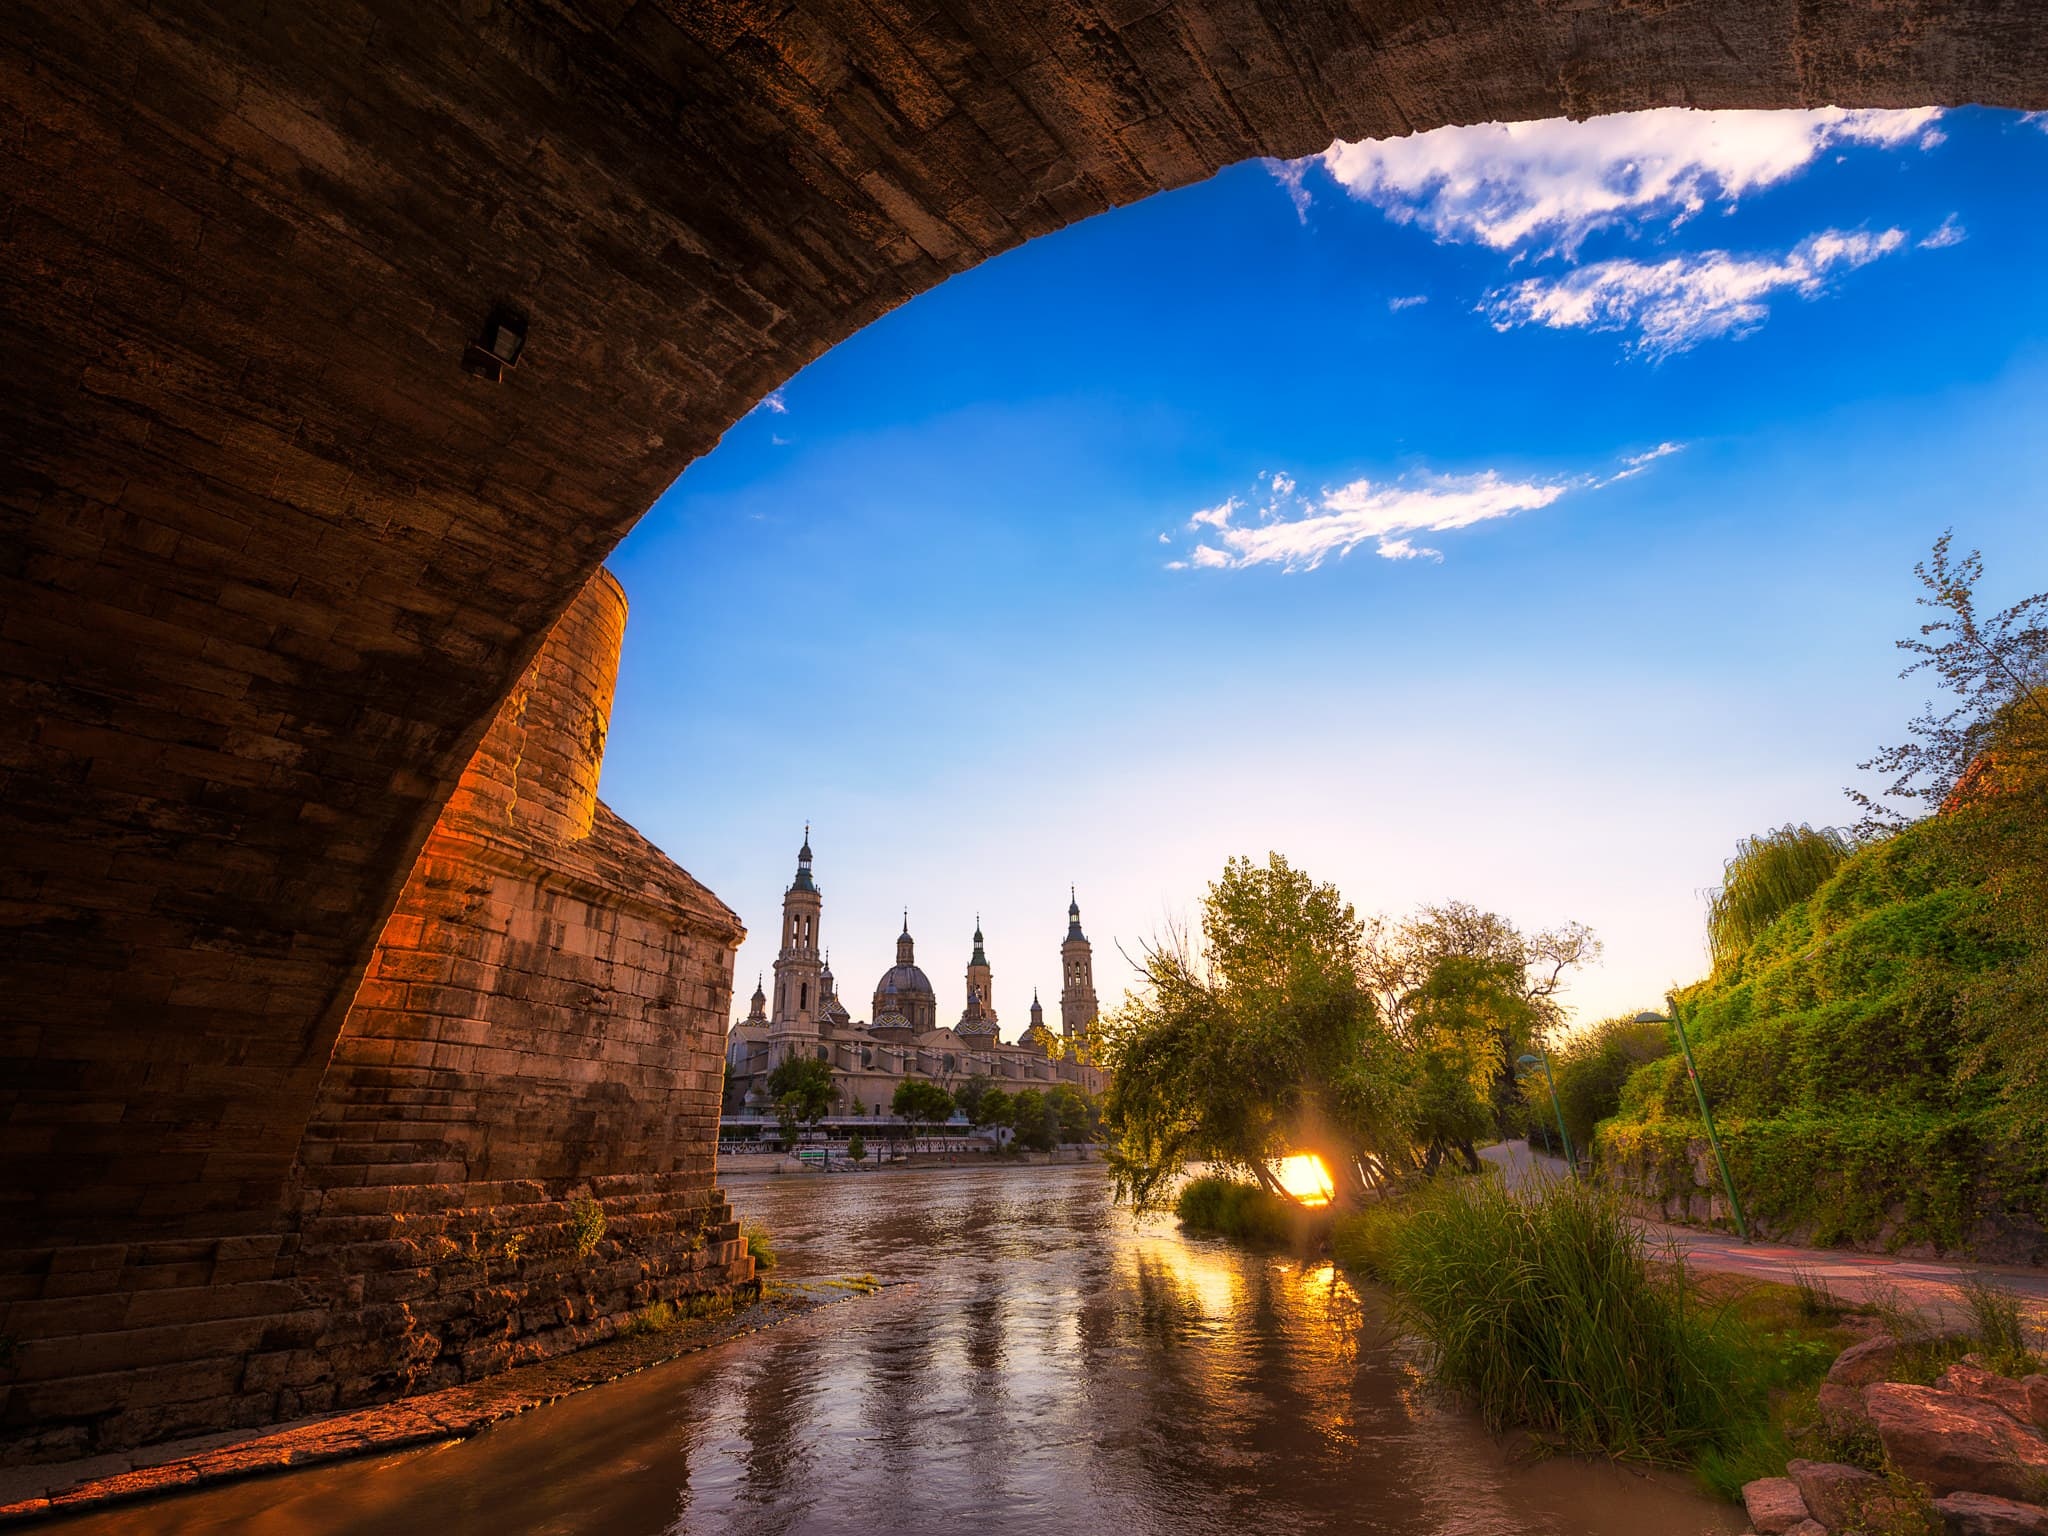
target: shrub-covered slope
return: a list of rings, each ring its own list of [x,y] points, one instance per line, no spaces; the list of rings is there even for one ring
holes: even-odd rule
[[[2048,1209],[2048,1151],[2001,1110],[1993,1083],[1967,1075],[1958,1001],[1966,988],[2009,958],[1987,935],[1985,897],[1963,874],[1942,817],[1854,854],[1808,898],[1789,907],[1745,946],[1723,957],[1712,977],[1676,995],[1739,1191],[1752,1220],[1767,1233],[1821,1242],[1975,1248],[1988,1257],[2043,1257],[2040,1218]],[[1627,1184],[1677,1214],[1701,1215],[1711,1201],[1693,1142],[1703,1133],[1681,1059],[1671,1055],[1635,1070],[1622,1091],[1620,1112],[1601,1127],[1600,1160]]]

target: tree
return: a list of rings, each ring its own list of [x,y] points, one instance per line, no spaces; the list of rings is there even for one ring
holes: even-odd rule
[[[1402,925],[1378,918],[1366,932],[1360,971],[1394,1030],[1405,1033],[1412,1000],[1421,997],[1438,964],[1448,957],[1500,966],[1526,1009],[1503,1013],[1492,1056],[1492,1079],[1488,1092],[1499,1131],[1508,1129],[1520,1099],[1514,1063],[1530,1042],[1557,1028],[1563,1018],[1557,999],[1571,972],[1598,959],[1602,944],[1589,926],[1573,921],[1525,935],[1509,918],[1456,900],[1440,906],[1425,906]]]
[[[1047,1101],[1056,1129],[1056,1140],[1063,1144],[1078,1144],[1091,1139],[1096,1124],[1093,1106],[1087,1095],[1067,1084],[1059,1084],[1048,1090]]]
[[[809,1056],[791,1055],[778,1064],[769,1075],[767,1082],[768,1091],[776,1105],[779,1117],[808,1126],[830,1113],[836,1097],[831,1069],[828,1063]]]
[[[1537,1009],[1522,990],[1522,970],[1513,959],[1483,959],[1448,953],[1437,960],[1425,982],[1404,1000],[1417,1056],[1414,1138],[1425,1150],[1425,1169],[1433,1173],[1445,1152],[1456,1151],[1470,1172],[1481,1169],[1475,1142],[1520,1107],[1521,1096],[1513,1065],[1536,1031]],[[1512,1100],[1502,1098],[1497,1063],[1505,1054],[1510,1064],[1506,1082]]]
[[[1881,796],[1937,808],[1949,803],[1972,771],[1991,775],[2002,752],[2006,776],[2018,780],[2032,778],[2024,769],[2041,765],[2048,750],[2048,591],[2029,596],[1983,621],[1977,617],[1975,589],[1982,576],[1981,554],[1974,550],[1957,561],[1950,557],[1952,529],[1937,538],[1929,558],[1913,569],[1925,591],[1915,602],[1939,615],[1920,627],[1918,637],[1898,640],[1896,646],[1917,658],[1900,673],[1901,678],[1931,671],[1956,702],[1941,714],[1930,702],[1908,724],[1913,741],[1883,749],[1858,768],[1891,777],[1876,797],[1854,788],[1845,791],[1866,815],[1859,832],[1875,836],[1896,830],[1912,819]]]
[[[970,1121],[975,1125],[988,1127],[1007,1126],[1010,1122],[1011,1096],[1001,1088],[991,1086],[976,1097],[975,1105],[969,1113]]]
[[[1317,1153],[1330,1169],[1342,1201],[1362,1198],[1368,1158],[1409,1161],[1404,1062],[1363,978],[1360,920],[1333,886],[1316,883],[1275,853],[1262,865],[1234,858],[1203,900],[1203,953],[1197,960],[1185,934],[1173,933],[1143,953],[1144,985],[1097,1025],[1098,1059],[1113,1073],[1104,1116],[1119,1195],[1142,1206],[1153,1203],[1190,1161],[1206,1161],[1241,1170],[1281,1194],[1271,1166],[1278,1157],[1303,1150]]]
[[[857,1163],[865,1158],[867,1149],[865,1139],[860,1132],[856,1131],[850,1135],[848,1140],[847,1153],[849,1160]]]
[[[981,1099],[994,1085],[989,1075],[977,1073],[966,1077],[954,1092],[954,1101],[958,1109],[965,1113],[971,1124],[983,1124],[978,1112]]]
[[[1050,1151],[1055,1144],[1054,1131],[1057,1122],[1050,1117],[1046,1095],[1036,1088],[1024,1088],[1011,1096],[1009,1123],[1015,1133],[1018,1145],[1030,1151]]]
[[[949,1118],[954,1108],[953,1096],[938,1084],[922,1078],[908,1078],[896,1087],[892,1102],[892,1111],[914,1129],[924,1127],[927,1139],[935,1128]]]

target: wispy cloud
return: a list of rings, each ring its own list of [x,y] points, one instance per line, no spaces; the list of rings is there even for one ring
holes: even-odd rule
[[[1312,159],[1292,161],[1269,159],[1264,162],[1269,172],[1286,192],[1300,222],[1306,225],[1308,212],[1312,204],[1312,197],[1306,185],[1306,174]]]
[[[1951,213],[1940,226],[1917,243],[1919,249],[1944,249],[1961,243],[1968,237],[1956,214]]]
[[[1480,243],[1502,251],[1542,247],[1570,254],[1595,230],[1611,226],[1680,222],[1715,203],[1727,204],[1796,175],[1831,146],[1929,147],[1940,142],[1939,109],[1764,111],[1665,108],[1576,122],[1561,120],[1451,127],[1392,140],[1335,144],[1312,161],[1353,197],[1373,203],[1393,219],[1427,229],[1441,240]],[[1301,211],[1306,208],[1306,183],[1275,170]]]
[[[1668,442],[1621,460],[1622,469],[1604,476],[1513,477],[1491,469],[1464,475],[1413,475],[1382,482],[1363,477],[1310,496],[1298,493],[1292,478],[1279,472],[1259,479],[1272,498],[1257,508],[1258,522],[1232,521],[1249,503],[1233,497],[1189,517],[1187,531],[1206,530],[1184,555],[1169,562],[1167,569],[1237,569],[1274,564],[1289,572],[1315,569],[1333,556],[1340,558],[1365,545],[1387,560],[1442,559],[1442,550],[1418,541],[1422,536],[1450,532],[1544,508],[1572,491],[1597,489],[1640,472],[1655,460],[1679,451],[1683,445]]]
[[[1657,358],[1685,351],[1708,339],[1746,335],[1766,321],[1772,296],[1787,291],[1809,300],[1823,291],[1830,273],[1860,267],[1902,248],[1907,236],[1895,227],[1878,233],[1831,230],[1811,236],[1785,253],[1738,256],[1722,250],[1691,253],[1652,263],[1623,259],[1601,261],[1554,276],[1532,277],[1490,293],[1481,308],[1499,331],[1532,324],[1550,328],[1637,332],[1634,350]]]
[[[1390,297],[1387,302],[1390,311],[1396,312],[1429,303],[1428,296],[1423,294]]]
[[[754,412],[766,412],[776,415],[786,415],[789,409],[782,390],[778,389],[765,396],[753,409]]]

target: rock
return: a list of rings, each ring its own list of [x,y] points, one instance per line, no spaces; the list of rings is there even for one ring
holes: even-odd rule
[[[2048,1485],[2048,1438],[1988,1402],[1926,1387],[1880,1382],[1865,1389],[1864,1404],[1889,1459],[1906,1476],[1926,1485],[1936,1495],[1968,1491],[2024,1499]]]
[[[2048,1507],[1978,1493],[1960,1492],[1947,1495],[1934,1501],[1933,1507],[1947,1536],[2048,1536]]]
[[[2028,1387],[2021,1381],[1986,1370],[1971,1357],[1950,1366],[1935,1383],[1937,1389],[1970,1397],[1996,1406],[2023,1424],[2033,1422]]]
[[[1809,1518],[1801,1521],[1786,1532],[1784,1536],[1829,1536],[1828,1528],[1816,1520]]]
[[[1864,1505],[1882,1492],[1885,1486],[1882,1480],[1866,1470],[1846,1464],[1794,1460],[1787,1466],[1787,1476],[1794,1482],[1810,1515],[1829,1528],[1845,1528],[1860,1524]]]
[[[1759,1536],[1784,1536],[1809,1518],[1809,1511],[1796,1483],[1787,1476],[1755,1480],[1745,1485],[1742,1491],[1743,1503],[1752,1525]]]
[[[2029,1406],[2029,1416],[2036,1427],[2048,1430],[2048,1374],[2035,1373],[2023,1378],[2022,1384],[2027,1394]]]
[[[1888,1334],[1880,1334],[1847,1349],[1837,1356],[1827,1375],[1827,1383],[1852,1388],[1860,1388],[1884,1380],[1896,1360],[1900,1347],[1897,1339]]]

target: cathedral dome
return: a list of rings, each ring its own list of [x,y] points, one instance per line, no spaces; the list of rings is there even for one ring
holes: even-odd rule
[[[914,964],[898,964],[885,973],[876,987],[877,994],[936,996],[931,982],[921,968]]]

